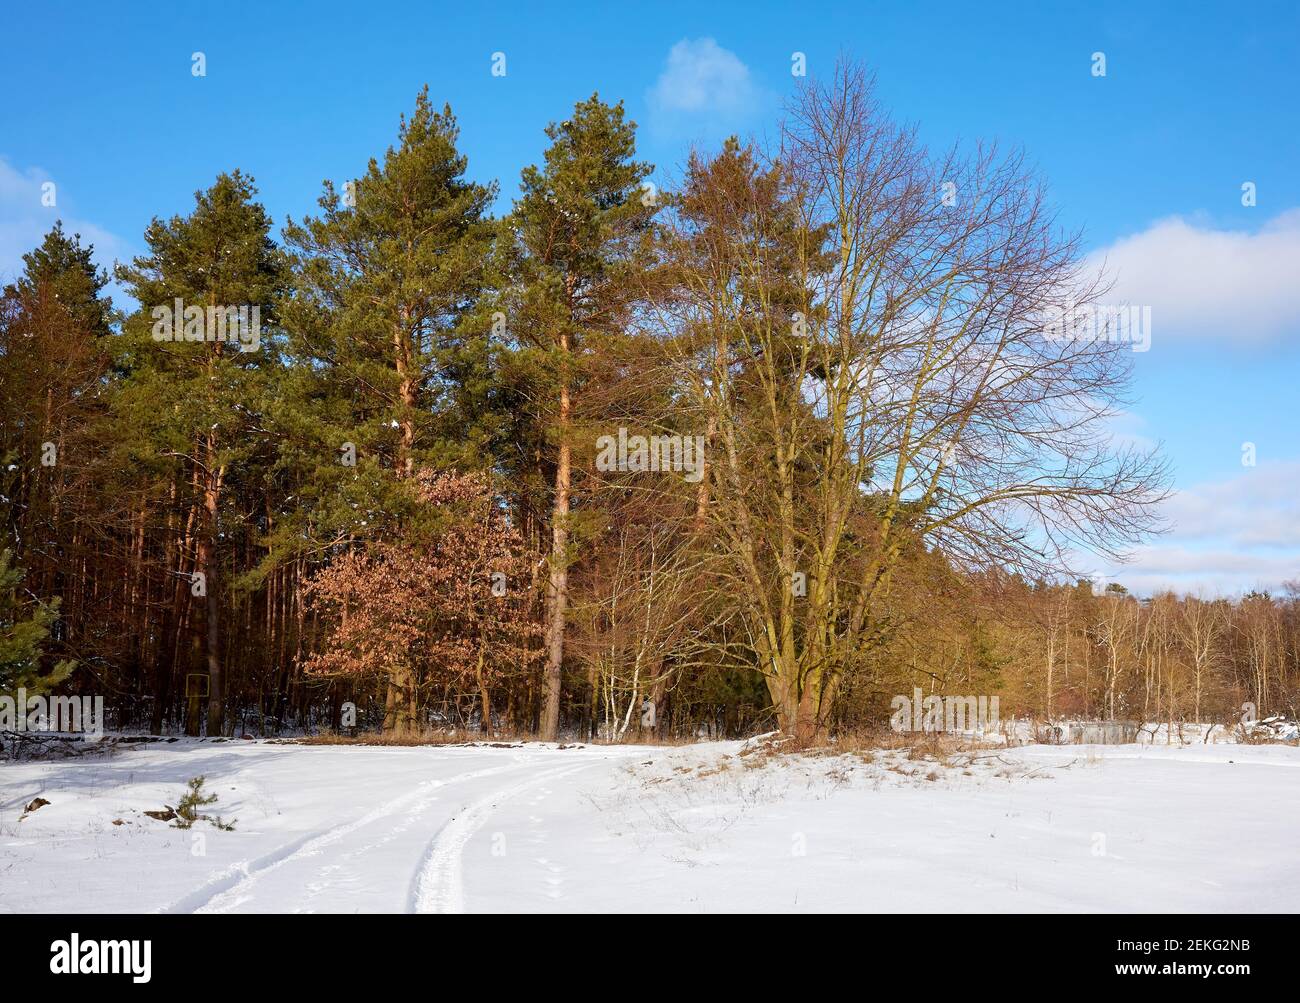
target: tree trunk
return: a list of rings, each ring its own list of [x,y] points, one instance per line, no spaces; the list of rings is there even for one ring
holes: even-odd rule
[[[384,729],[400,736],[414,732],[418,714],[415,670],[407,664],[393,667],[390,673],[387,687]]]
[[[385,684],[385,712],[382,726],[382,730],[386,732],[392,732],[396,730],[397,724],[397,687],[395,682],[391,677]]]
[[[400,308],[400,321],[393,338],[395,368],[399,378],[399,394],[403,407],[403,415],[400,423],[401,439],[396,460],[397,476],[410,478],[413,474],[414,460],[413,456],[414,436],[413,414],[416,402],[416,392],[415,379],[412,370],[411,351],[407,335],[410,315],[407,306]]]
[[[545,702],[540,736],[542,741],[556,741],[558,734],[562,679],[563,643],[566,622],[568,593],[567,574],[568,519],[570,499],[571,467],[571,451],[569,436],[571,405],[567,372],[561,383],[559,417],[559,446],[552,517],[552,545],[547,598],[549,611],[546,638],[546,661],[544,671]],[[567,354],[569,340],[566,335],[561,338],[561,348]]]
[[[1054,629],[1049,635],[1048,646],[1046,658],[1046,717],[1049,723],[1052,719],[1053,680],[1055,663],[1055,634]]]
[[[225,700],[223,675],[220,654],[220,610],[214,574],[214,555],[217,530],[217,512],[224,470],[214,470],[208,465],[209,473],[205,480],[204,501],[205,529],[200,542],[198,564],[205,577],[206,601],[206,662],[209,681],[208,730],[209,737],[223,734]],[[215,444],[209,435],[207,454],[209,465],[215,458]]]
[[[475,675],[480,697],[481,707],[481,732],[487,735],[491,735],[491,705],[490,692],[486,682],[484,671],[484,656],[483,643],[481,639],[477,658]]]

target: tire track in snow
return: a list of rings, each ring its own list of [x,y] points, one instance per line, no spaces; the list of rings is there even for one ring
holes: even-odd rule
[[[391,816],[432,793],[446,787],[527,767],[527,763],[513,762],[505,765],[478,770],[452,777],[424,782],[414,789],[375,808],[352,821],[301,836],[250,861],[240,861],[195,890],[159,910],[160,913],[188,913],[225,910],[239,903],[243,894],[252,888],[262,876],[294,861],[318,854],[322,850],[361,829]]]
[[[463,880],[463,851],[468,842],[498,806],[536,787],[608,761],[601,760],[547,770],[511,787],[499,790],[467,806],[441,828],[429,845],[424,861],[413,880],[410,898],[410,911],[420,913],[460,913],[465,911]]]

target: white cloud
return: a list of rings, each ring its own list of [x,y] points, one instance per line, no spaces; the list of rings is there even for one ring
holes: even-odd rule
[[[1171,525],[1170,533],[1135,550],[1129,564],[1107,569],[1107,576],[1142,594],[1170,587],[1179,592],[1235,593],[1254,588],[1277,589],[1282,581],[1300,579],[1300,497],[1294,488],[1300,481],[1300,461],[1263,463],[1224,480],[1199,484],[1173,494],[1163,510]]]
[[[111,271],[114,259],[124,260],[132,254],[127,244],[114,234],[78,215],[75,206],[69,203],[66,192],[57,186],[57,180],[38,167],[20,170],[0,156],[0,285],[14,281],[23,271],[22,255],[38,246],[57,220],[62,219],[65,233],[81,233],[83,244],[90,243],[95,247],[94,258],[97,264]],[[55,181],[55,206],[42,205],[43,184]],[[109,287],[116,301],[119,295],[115,288]]]
[[[1103,580],[1118,582],[1137,595],[1146,596],[1170,590],[1178,594],[1235,597],[1252,590],[1262,590],[1280,594],[1282,582],[1300,579],[1300,555],[1272,557],[1255,554],[1248,555],[1229,550],[1193,548],[1157,545],[1139,551],[1130,565],[1111,569]]]
[[[1190,540],[1221,539],[1243,548],[1263,547],[1300,549],[1300,497],[1295,489],[1300,483],[1300,461],[1279,461],[1246,468],[1238,476],[1224,481],[1205,483],[1177,493],[1167,504],[1167,515],[1176,523],[1181,537]]]
[[[1153,340],[1189,336],[1260,342],[1300,330],[1300,209],[1292,209],[1275,217],[1257,232],[1215,229],[1176,217],[1156,222],[1145,231],[1120,240],[1091,256],[1093,265],[1104,265],[1116,284],[1108,300],[1152,307]]]
[[[750,119],[767,100],[745,63],[733,52],[719,46],[713,38],[682,39],[672,47],[660,76],[647,95],[652,124],[661,131],[676,132],[691,128],[737,128]]]

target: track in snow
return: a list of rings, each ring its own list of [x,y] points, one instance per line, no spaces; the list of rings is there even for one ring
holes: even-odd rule
[[[598,764],[588,763],[547,770],[511,787],[474,802],[445,824],[430,844],[424,861],[412,885],[410,911],[421,913],[460,913],[465,911],[462,858],[465,846],[498,806],[550,781],[573,774]]]
[[[449,778],[426,781],[409,792],[392,799],[351,821],[299,837],[251,861],[241,862],[160,911],[166,913],[200,913],[236,911],[252,901],[257,885],[267,876],[285,869],[303,871],[291,884],[309,890],[313,899],[325,899],[324,905],[330,906],[329,872],[338,867],[328,862],[337,854],[356,855],[382,846],[408,827],[395,824],[384,825],[406,810],[418,820],[447,789],[499,774],[529,769],[528,762],[513,762],[505,765],[477,770]],[[348,848],[349,838],[361,834],[370,840]]]

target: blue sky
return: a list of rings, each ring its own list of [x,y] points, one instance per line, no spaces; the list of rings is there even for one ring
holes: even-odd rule
[[[1156,3],[935,3],[567,5],[553,12],[535,4],[179,2],[163,5],[29,4],[6,11],[6,57],[0,64],[0,279],[7,279],[57,216],[96,242],[104,262],[138,252],[149,217],[188,211],[194,190],[236,165],[254,175],[275,221],[313,211],[323,178],[352,178],[395,138],[398,117],[426,81],[435,100],[453,104],[474,177],[501,180],[503,210],[517,189],[518,170],[541,155],[544,127],[593,91],[624,100],[640,127],[640,154],[669,178],[694,140],[712,145],[728,132],[769,133],[792,86],[791,53],[803,51],[811,74],[828,71],[842,52],[873,67],[884,103],[935,146],[981,138],[1022,147],[1047,179],[1062,222],[1085,232],[1086,246],[1116,274],[1116,299],[1152,306],[1152,348],[1137,355],[1133,408],[1116,425],[1117,435],[1162,443],[1174,466],[1178,493],[1166,507],[1174,531],[1137,551],[1128,567],[1095,570],[1143,592],[1162,586],[1232,592],[1300,577],[1300,184],[1300,3]],[[41,205],[41,184],[56,184],[55,207]],[[506,76],[490,74],[494,52],[506,54]],[[206,77],[191,75],[193,52],[206,56]],[[1256,185],[1257,205],[1242,206],[1244,182]],[[1092,75],[1094,52],[1105,53],[1106,76]],[[1247,442],[1255,444],[1256,466],[1241,462]]]

